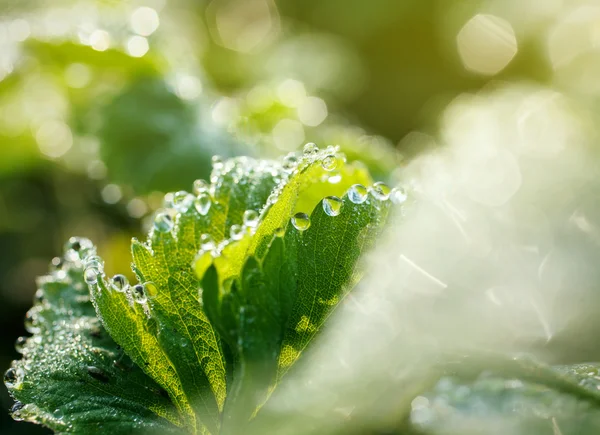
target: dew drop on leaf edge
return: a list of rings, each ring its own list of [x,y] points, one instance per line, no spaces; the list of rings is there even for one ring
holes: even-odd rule
[[[214,169],[221,169],[223,166],[224,165],[222,157],[218,155],[214,155],[211,159],[212,165]]]
[[[27,338],[23,336],[19,337],[18,337],[15,343],[15,350],[20,353],[23,353],[24,348],[27,340]]]
[[[329,196],[324,198],[322,204],[324,212],[329,216],[335,217],[340,214],[343,202],[339,197],[333,196]]]
[[[24,404],[23,403],[19,401],[15,401],[10,410],[11,413],[15,413],[21,410],[24,406]],[[19,421],[18,419],[17,421]]]
[[[289,153],[288,155],[284,157],[282,166],[285,170],[290,171],[291,171],[296,168],[296,167],[298,163],[298,157],[294,154],[296,153]]]
[[[303,151],[303,153],[306,155],[311,156],[316,154],[319,150],[318,146],[314,143],[308,143],[304,146]]]
[[[24,374],[22,369],[18,368],[11,367],[4,373],[4,382],[7,388],[18,388],[22,381]]]
[[[405,189],[401,187],[395,187],[390,193],[390,197],[391,201],[395,204],[403,204],[408,199],[408,195]]]
[[[337,160],[335,156],[333,155],[326,155],[328,156],[324,157],[321,163],[322,167],[324,170],[329,172],[334,170],[337,166]]]
[[[193,203],[195,199],[195,197],[187,192],[183,191],[175,193],[173,197],[173,207],[179,212],[183,213],[187,211]]]
[[[162,232],[170,232],[173,227],[173,220],[171,216],[166,212],[159,212],[156,216],[154,220],[154,227],[157,231]]]
[[[308,229],[310,227],[311,223],[310,218],[307,214],[302,212],[298,212],[291,218],[291,222],[294,227],[299,231],[304,231]]]
[[[132,287],[132,292],[135,302],[140,303],[138,304],[143,304],[147,302],[147,298],[144,287],[142,284],[136,284],[136,285]]]
[[[116,274],[111,278],[110,282],[111,288],[115,290],[116,291],[121,293],[126,291],[129,283],[127,277],[121,274]]]
[[[243,224],[248,227],[255,227],[258,225],[259,217],[259,213],[253,210],[247,210],[244,212],[243,219]]]
[[[347,195],[349,199],[352,203],[358,204],[362,204],[367,200],[368,194],[368,189],[364,186],[360,184],[355,184],[348,189]]]
[[[235,224],[231,226],[230,231],[230,238],[234,240],[238,240],[242,239],[244,232],[244,228],[240,225]]]
[[[84,274],[84,278],[85,282],[89,285],[93,285],[97,283],[100,272],[99,268],[95,266],[90,266],[85,269]]]
[[[207,251],[213,250],[215,248],[215,244],[213,239],[211,235],[209,234],[202,234],[200,237],[200,245],[202,250]]]
[[[210,195],[206,192],[204,192],[199,194],[199,195],[194,201],[194,205],[196,210],[199,214],[204,216],[207,215],[211,207],[212,203]]]
[[[210,187],[207,181],[203,179],[198,179],[194,181],[193,186],[193,191],[195,195],[199,195],[203,193],[207,193],[209,191],[209,187]]]
[[[374,198],[375,198],[382,201],[389,199],[391,191],[391,189],[386,183],[382,182],[377,182],[375,183],[374,183],[370,191]]]

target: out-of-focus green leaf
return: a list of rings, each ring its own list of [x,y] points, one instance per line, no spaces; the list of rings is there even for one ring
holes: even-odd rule
[[[12,409],[15,418],[43,424],[59,433],[76,433],[95,434],[106,433],[125,434],[133,432],[163,434],[181,433],[181,418],[160,386],[142,372],[123,352],[110,337],[96,317],[83,276],[83,267],[75,248],[82,250],[92,246],[90,242],[82,239],[71,244],[63,259],[55,259],[53,269],[48,276],[40,278],[36,304],[28,313],[26,323],[33,336],[18,344],[24,358],[15,362],[5,375],[5,382],[16,402]]]
[[[176,189],[189,184],[196,178],[209,176],[210,170],[210,160],[215,150],[224,155],[230,155],[235,146],[232,140],[216,132],[200,131],[200,123],[195,109],[180,99],[168,89],[164,81],[150,77],[138,77],[101,111],[102,126],[99,133],[101,141],[101,155],[108,169],[110,179],[118,182],[132,185],[137,192],[146,193],[155,190],[163,191]],[[220,148],[216,148],[217,142]]]
[[[482,375],[472,383],[449,377],[441,379],[432,392],[419,397],[413,403],[411,422],[426,433],[434,435],[497,433],[509,433],[517,435],[526,435],[591,434],[600,432],[600,414],[598,389],[600,385],[600,370],[598,364],[578,364],[571,366],[563,366],[555,368],[556,377],[540,375],[539,382],[529,376],[509,378],[488,374]],[[574,390],[583,387],[591,392],[588,398]],[[573,383],[573,388],[569,387],[568,383]]]
[[[0,146],[2,149],[2,157],[0,160],[0,174],[12,173],[20,171],[40,163],[39,152],[35,142],[31,136],[27,135],[20,135],[16,137],[8,137],[0,134]]]
[[[111,49],[103,51],[94,50],[91,46],[84,45],[68,41],[55,43],[32,39],[24,42],[24,50],[41,63],[62,68],[74,63],[81,63],[98,70],[105,71],[109,70],[133,75],[142,73],[147,75],[158,74],[158,70],[159,66],[157,61],[152,55],[148,55],[141,58],[133,57],[128,55],[122,51]]]

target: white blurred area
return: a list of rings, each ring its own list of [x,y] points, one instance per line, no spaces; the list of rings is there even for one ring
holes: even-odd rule
[[[493,76],[507,66],[518,52],[519,39],[545,25],[547,54],[554,76],[550,86],[527,83],[492,82],[478,93],[459,95],[444,109],[437,138],[414,131],[405,141],[429,150],[398,170],[398,181],[411,187],[414,202],[395,217],[395,222],[376,250],[365,259],[369,272],[328,321],[328,326],[297,371],[282,382],[266,409],[277,415],[303,414],[302,430],[283,424],[279,433],[320,433],[328,425],[344,427],[352,415],[352,425],[394,424],[408,417],[397,410],[408,409],[416,395],[433,387],[428,380],[438,361],[448,362],[448,355],[487,355],[491,351],[513,356],[526,354],[550,364],[557,364],[597,360],[598,307],[600,303],[600,162],[599,133],[592,99],[600,88],[600,2],[555,0],[547,2],[491,1],[469,18],[458,33],[456,49],[467,71]],[[500,421],[468,433],[527,434],[515,421]]]
[[[557,355],[565,354],[565,339],[580,356],[596,339],[582,335],[580,325],[593,326],[597,312],[600,274],[596,265],[600,252],[600,154],[584,116],[569,98],[554,90],[532,85],[504,85],[472,95],[461,95],[448,106],[441,121],[440,148],[418,158],[400,172],[404,184],[412,186],[414,203],[395,217],[395,223],[376,250],[366,258],[368,274],[337,311],[300,369],[282,383],[269,405],[276,414],[298,410],[313,419],[333,412],[344,423],[344,413],[353,415],[353,420],[383,421],[412,401],[438,360],[448,362],[448,355],[475,355],[496,351],[509,355],[531,354],[544,361],[557,364]]]

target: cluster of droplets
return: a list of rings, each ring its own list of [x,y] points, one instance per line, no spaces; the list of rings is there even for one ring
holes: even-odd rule
[[[72,285],[75,291],[82,293],[79,297],[89,300],[83,284],[73,278],[73,272],[81,269],[86,263],[87,258],[95,255],[95,248],[89,239],[73,237],[65,244],[63,257],[56,257],[51,261],[49,275],[39,278],[39,284],[54,282],[59,282]],[[39,334],[41,330],[41,321],[40,312],[44,310],[45,298],[44,292],[41,288],[36,291],[35,298],[36,304],[27,312],[24,323],[27,331],[35,335],[31,338],[19,337],[15,343],[15,349],[20,353],[25,355],[28,351],[28,342],[32,341],[36,345],[41,344],[42,338]],[[14,365],[7,370],[4,375],[4,383],[9,390],[21,388],[25,374],[24,369],[18,365]],[[16,402],[12,411],[18,419],[19,414],[24,412],[23,405]]]
[[[105,281],[104,262],[96,253],[96,249],[88,239],[78,238],[71,238],[65,248],[65,254],[62,259],[57,258],[52,261],[52,265],[56,269],[55,273],[62,277],[70,267],[82,267],[84,280],[88,287],[93,288],[100,289],[99,281]],[[156,287],[151,283],[139,284],[131,286],[126,276],[121,274],[116,274],[106,282],[105,288],[109,291],[114,291],[118,293],[123,293],[132,306],[135,301],[143,306],[144,310],[148,314],[147,306],[146,306],[148,295],[156,294]],[[35,325],[35,306],[28,314],[26,318],[26,324],[31,324],[30,332],[37,332]]]
[[[154,230],[161,233],[166,233],[173,230],[178,214],[186,213],[193,208],[200,216],[207,216],[214,201],[209,185],[205,180],[199,179],[193,183],[193,194],[183,191],[166,194],[164,201],[164,208],[157,212],[154,219],[153,226]]]
[[[344,159],[343,155],[339,153],[339,147],[330,145],[325,149],[321,151],[315,143],[307,143],[304,147],[302,153],[291,152],[284,157],[282,163],[283,173],[267,200],[263,209],[260,213],[261,215],[271,206],[277,202],[284,188],[291,177],[315,162],[320,161],[323,168],[326,172],[325,178],[332,183],[338,183],[341,179],[341,175],[336,170],[340,159]]]
[[[200,240],[200,249],[199,256],[209,251],[214,258],[222,254],[223,249],[233,241],[241,240],[246,234],[254,234],[259,223],[260,217],[257,211],[253,210],[246,210],[243,215],[243,224],[235,224],[230,227],[229,234],[229,238],[216,243],[213,237],[207,233],[201,235]]]
[[[408,200],[408,195],[405,189],[400,186],[391,189],[386,183],[380,182],[376,182],[369,188],[360,184],[356,184],[350,187],[346,193],[348,200],[355,204],[360,204],[364,203],[369,199],[369,195],[379,201],[385,201],[389,200],[396,204],[403,204]],[[304,156],[313,160],[320,157],[322,168],[326,171],[331,172],[337,169],[340,157],[337,153],[337,148],[329,147],[325,150],[325,155],[320,154],[319,149],[314,143],[307,143],[304,148]],[[322,202],[322,206],[325,213],[329,216],[334,217],[341,214],[343,206],[343,200],[336,196],[326,196]],[[309,215],[304,212],[298,212],[289,220],[294,228],[299,231],[304,231],[310,228],[311,223]],[[330,183],[334,184],[341,181],[341,174],[336,171],[335,175],[327,178]]]
[[[136,303],[140,305],[147,316],[151,316],[148,305],[148,299],[156,296],[158,292],[157,288],[154,283],[150,282],[130,284],[126,276],[121,274],[117,274],[108,280],[108,284],[106,288],[110,291],[114,291],[123,294],[126,298],[132,307]]]
[[[265,213],[267,208],[276,202],[283,188],[291,175],[296,169],[299,163],[299,157],[294,153],[290,153],[284,159],[282,163],[267,160],[253,161],[246,157],[235,158],[224,161],[218,156],[213,157],[213,169],[211,175],[211,185],[201,183],[205,194],[214,194],[220,187],[226,175],[236,184],[252,183],[252,175],[267,176],[276,184],[264,206],[261,210],[247,210],[243,213],[242,222],[231,226],[224,240],[217,243],[209,233],[201,236],[200,245],[201,249],[199,255],[209,251],[215,257],[220,256],[224,248],[232,242],[240,240],[247,234],[253,235],[260,221],[260,217]],[[198,212],[202,214],[199,208]]]
[[[100,257],[96,255],[90,255],[84,259],[84,278],[85,282],[89,285],[93,285],[97,284],[98,280],[104,277],[104,263]]]
[[[192,205],[200,215],[206,216],[215,202],[215,191],[218,191],[225,176],[229,175],[234,183],[243,183],[246,171],[257,171],[270,174],[276,183],[261,210],[247,210],[244,214],[242,223],[232,225],[224,240],[216,242],[210,234],[203,234],[200,239],[200,256],[209,251],[215,257],[220,255],[229,243],[243,239],[244,235],[254,233],[261,217],[265,215],[270,207],[276,204],[290,178],[315,163],[319,162],[324,172],[323,180],[332,184],[340,183],[342,176],[338,166],[345,161],[345,156],[339,152],[339,147],[331,145],[322,150],[314,143],[307,143],[301,153],[292,152],[285,156],[280,163],[262,160],[256,165],[248,165],[249,159],[244,157],[224,161],[220,156],[214,156],[212,160],[213,169],[210,178],[210,184],[204,180],[195,180],[193,187],[193,195],[183,192],[172,193],[165,201],[168,208],[158,213],[154,225],[155,230],[165,232],[172,231],[178,213],[185,213]],[[347,190],[348,201],[360,205],[371,197],[378,201],[391,201],[396,204],[403,204],[408,198],[406,191],[401,187],[391,188],[383,182],[377,182],[368,188],[358,183]],[[326,196],[322,202],[323,210],[329,216],[334,217],[340,215],[343,209],[344,200],[336,196]],[[304,212],[297,212],[291,219],[291,224],[299,231],[306,231],[311,225],[310,216]],[[280,233],[284,233],[286,229],[282,228]]]

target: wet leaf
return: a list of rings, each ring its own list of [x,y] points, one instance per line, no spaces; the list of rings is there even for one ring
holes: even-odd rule
[[[5,382],[16,402],[12,409],[14,418],[42,424],[60,433],[106,433],[125,434],[134,431],[142,433],[168,434],[185,433],[180,429],[182,419],[160,386],[140,370],[111,338],[96,316],[83,277],[83,267],[75,251],[69,249],[66,254],[70,259],[55,259],[54,263],[61,265],[40,279],[36,303],[27,316],[26,325],[33,336],[24,341],[20,339],[18,345],[24,357],[14,363],[5,376]],[[82,240],[76,243],[92,245],[89,241]]]

